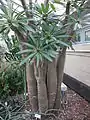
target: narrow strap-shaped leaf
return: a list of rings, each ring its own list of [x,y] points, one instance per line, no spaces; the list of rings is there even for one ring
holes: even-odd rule
[[[49,4],[47,4],[45,9],[46,13],[48,12],[49,8]]]
[[[5,120],[1,117],[0,115],[0,119],[3,120]]]
[[[23,24],[22,28],[23,27],[27,30],[32,32],[35,33],[35,30],[31,27],[28,25],[26,24],[28,23],[21,22],[20,22],[22,26]]]
[[[52,51],[53,54],[58,55],[58,52],[56,51]]]
[[[23,60],[20,64],[20,66],[24,64],[28,61],[30,60],[28,59],[32,59],[36,54],[37,53],[33,53],[31,54]]]
[[[64,46],[68,47],[70,46],[66,43],[62,41],[59,41],[60,44]]]
[[[51,62],[52,62],[52,58],[46,53],[45,52],[41,53],[43,57],[50,61]]]
[[[49,55],[53,58],[57,57],[55,56],[57,55],[51,54]]]
[[[51,2],[50,5],[53,11],[54,10],[56,13],[56,10],[53,4]]]
[[[34,44],[36,44],[36,41],[32,34],[30,34],[30,38],[32,39]]]
[[[34,46],[30,44],[25,42],[21,42],[22,44],[28,46],[26,47],[33,48],[34,50]]]
[[[54,58],[55,58],[58,53],[58,52],[52,50],[48,50],[50,51],[48,52],[51,57]]]
[[[43,13],[45,13],[45,7],[43,3],[41,3],[41,5]]]
[[[40,56],[38,52],[36,55],[36,59],[37,67],[38,67],[40,60]]]
[[[46,44],[43,46],[41,46],[43,51],[45,49],[49,47],[50,47],[50,46],[55,44],[55,41],[51,40],[53,41],[51,41],[47,44]]]
[[[25,14],[25,11],[21,11],[23,12],[20,12],[14,16],[16,17],[14,18],[18,19],[23,15]]]
[[[40,14],[42,14],[42,10],[40,6],[38,5],[37,4],[36,9]]]
[[[43,57],[41,53],[39,54],[40,60],[41,62],[43,59]]]
[[[55,37],[59,38],[68,38],[70,36],[68,35],[59,35]]]
[[[31,27],[28,25],[23,26],[29,31],[35,33],[35,30]]]
[[[25,50],[19,51],[19,52],[15,54],[21,54],[33,52],[33,50],[27,49]]]

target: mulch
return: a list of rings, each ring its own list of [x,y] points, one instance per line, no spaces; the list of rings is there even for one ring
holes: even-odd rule
[[[58,115],[59,120],[90,120],[90,103],[83,98],[75,92],[72,90],[68,88],[67,93],[66,91],[66,95],[64,99],[65,99],[62,104],[62,109],[60,110],[59,117]],[[13,97],[13,101],[12,100],[11,101],[9,99],[9,102],[13,108],[12,104],[15,106],[13,107],[18,106],[23,106],[24,104],[23,101],[23,97],[19,95],[19,97],[18,95],[16,99],[16,95],[14,99]],[[30,107],[28,103],[27,102],[26,106],[24,106],[24,110],[27,112],[29,111],[30,113]],[[31,120],[29,119],[31,118],[27,119],[25,120]],[[12,102],[14,102],[13,104]],[[12,96],[11,98],[12,99]]]
[[[87,101],[79,95],[73,91],[69,89],[68,89],[66,94],[66,98],[67,98],[66,102],[62,104],[62,111],[59,116],[60,120],[90,120],[90,103],[87,102],[89,101]]]

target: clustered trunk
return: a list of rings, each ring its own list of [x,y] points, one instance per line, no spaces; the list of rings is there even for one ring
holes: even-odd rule
[[[62,51],[59,52],[59,55],[57,61],[57,67],[56,65],[57,69],[56,67],[57,75],[57,85],[56,98],[54,106],[55,109],[59,109],[61,105],[60,100],[61,102],[61,84],[63,80],[64,64],[65,64],[66,48],[63,48]]]
[[[37,89],[36,88],[37,84],[34,73],[34,68],[33,63],[31,66],[28,62],[26,65],[26,74],[27,80],[26,78],[27,82],[27,86],[29,99],[31,107],[31,110],[35,112],[38,110],[38,106],[37,93]]]
[[[48,96],[48,107],[49,109],[53,109],[54,107],[55,100],[56,96],[57,84],[57,79],[56,66],[56,60],[52,61],[54,62],[48,62],[47,76],[47,88],[48,94],[47,92]]]
[[[47,91],[45,80],[46,78],[46,62],[44,59],[42,63],[41,61],[38,66],[35,64],[34,63],[35,68],[34,66],[36,81],[37,79],[37,87],[38,101],[39,112],[45,112],[48,108],[48,104]]]
[[[60,94],[61,90],[61,83],[63,79],[63,75],[65,59],[66,48],[62,48],[59,53],[59,54],[56,59],[53,60],[53,62],[51,62],[44,60],[41,62],[40,61],[38,66],[37,67],[35,59],[33,63],[32,64],[32,65],[28,63],[27,65],[26,63],[26,70],[27,80],[27,84],[29,99],[32,111],[38,111],[42,113],[44,113],[49,109],[60,109],[60,102],[61,98]],[[70,8],[66,8],[66,14],[68,13],[67,9],[69,9]],[[67,21],[67,17],[66,17],[64,25]],[[47,4],[48,2],[48,0],[44,3]],[[31,5],[31,0],[29,2]],[[34,17],[30,15],[29,17]],[[23,1],[24,4],[24,0],[20,0]],[[24,8],[25,9],[26,9],[25,5]],[[27,13],[26,14],[28,17]],[[30,23],[29,24],[30,26]]]
[[[43,62],[40,62],[38,66],[37,66],[35,62],[31,65],[27,64],[26,68],[27,78],[27,84],[29,97],[30,103],[32,110],[32,111],[36,111],[39,110],[39,112],[44,113],[49,109],[59,109],[60,107],[60,88],[63,77],[63,72],[65,60],[65,55],[66,49],[64,48],[60,53],[57,60],[55,58],[53,62],[48,62],[50,61],[43,60]]]
[[[61,103],[61,85],[63,78],[63,74],[65,61],[66,51],[66,47],[61,47],[63,48],[60,48],[58,56],[52,61],[54,62],[50,62],[44,59],[42,60],[44,61],[39,61],[39,63],[37,67],[36,61],[37,60],[33,59],[32,64],[28,61],[25,65],[26,71],[26,77],[27,85],[28,95],[32,111],[35,112],[39,111],[41,113],[47,113],[48,109],[53,109],[51,110],[60,109]],[[29,0],[30,11],[29,12],[25,1],[26,0],[21,0],[21,2],[25,12],[28,19],[33,18],[32,9],[32,0]],[[29,32],[28,30],[24,36],[19,30],[14,27],[12,28],[11,28],[15,33],[18,37],[19,40],[22,40],[22,42],[27,42],[28,34],[30,34],[30,30]],[[66,25],[68,21],[68,17],[70,8],[70,1],[68,0],[66,7],[66,16],[64,21],[63,22],[64,25]],[[66,28],[66,34],[72,35],[72,30],[69,25],[69,27]],[[27,24],[31,26],[32,26],[33,22],[31,21],[30,20]],[[44,2],[46,6],[49,0],[45,0]],[[0,0],[0,3],[4,6],[3,0]],[[21,48],[25,50],[26,48],[25,46],[21,46],[23,47]],[[84,4],[85,0],[81,3]],[[71,39],[71,37],[67,40],[67,41]],[[25,57],[23,54],[23,58]]]
[[[37,111],[42,112],[40,113],[44,113],[49,109],[59,109],[60,107],[60,97],[61,87],[61,83],[63,79],[63,74],[65,59],[66,48],[62,48],[59,53],[59,54],[56,59],[53,60],[53,62],[50,62],[43,59],[43,61],[38,63],[40,64],[37,67],[35,59],[32,64],[26,63],[26,72],[27,86],[29,99],[32,111],[36,112]],[[23,38],[23,41],[26,42],[27,42],[28,31],[26,37],[18,33],[18,31],[16,31],[17,36],[21,39]],[[24,10],[26,10],[26,7],[25,1],[23,0],[21,0]],[[27,11],[26,12],[26,16],[30,18],[33,17],[30,13],[28,16]],[[67,4],[66,10],[66,14],[68,14],[68,9],[69,4]],[[66,25],[67,19],[67,18],[66,16],[65,23]],[[30,0],[29,3],[31,5],[32,0]],[[44,3],[47,4],[48,2],[48,0]],[[28,24],[30,25],[30,21]],[[25,49],[24,46],[23,49]],[[32,22],[31,23],[32,25]]]

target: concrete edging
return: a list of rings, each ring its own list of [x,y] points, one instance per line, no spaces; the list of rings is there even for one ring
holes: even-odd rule
[[[76,92],[85,99],[89,102],[90,102],[90,87],[81,82],[74,78],[66,74],[64,74],[63,81],[67,86]]]

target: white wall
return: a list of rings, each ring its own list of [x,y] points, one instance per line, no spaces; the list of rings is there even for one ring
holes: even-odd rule
[[[75,50],[75,52],[71,50],[68,50],[66,54],[66,59],[64,72],[74,78],[75,78],[80,81],[84,83],[89,86],[90,86],[90,43],[85,43],[87,44],[83,43],[85,44],[78,44],[73,46]]]

